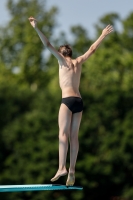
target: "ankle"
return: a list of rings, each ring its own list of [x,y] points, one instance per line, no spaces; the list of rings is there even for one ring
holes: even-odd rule
[[[64,167],[60,167],[60,165],[58,171],[67,171],[65,165]]]
[[[75,170],[73,169],[69,169],[69,174],[75,174]]]

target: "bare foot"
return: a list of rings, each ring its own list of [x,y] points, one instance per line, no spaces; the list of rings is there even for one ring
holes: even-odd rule
[[[75,174],[73,173],[69,173],[68,176],[66,184],[66,186],[73,186],[75,182]]]
[[[66,170],[58,170],[56,174],[51,180],[51,182],[53,182],[57,180],[62,176],[64,176],[68,173],[67,172]]]

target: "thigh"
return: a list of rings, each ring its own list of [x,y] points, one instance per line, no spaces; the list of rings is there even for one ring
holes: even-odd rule
[[[77,112],[79,113],[75,113],[72,115],[71,126],[70,133],[70,137],[74,137],[78,135],[80,125],[82,116],[82,112]]]
[[[66,105],[62,103],[60,107],[58,119],[59,128],[61,132],[70,132],[70,128],[72,116],[72,113]]]

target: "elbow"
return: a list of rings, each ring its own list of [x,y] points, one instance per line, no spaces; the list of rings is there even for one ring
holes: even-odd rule
[[[94,54],[96,50],[97,49],[93,49],[92,54]]]
[[[45,45],[47,48],[51,46],[49,45],[51,45],[49,41],[48,40],[45,44]]]
[[[93,45],[90,47],[91,54],[95,53],[96,49]]]

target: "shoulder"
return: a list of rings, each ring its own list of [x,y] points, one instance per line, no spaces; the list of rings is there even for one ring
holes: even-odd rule
[[[84,60],[84,55],[82,55],[76,58],[78,64],[81,65],[83,64]]]
[[[78,63],[77,59],[72,59],[72,61],[75,66],[79,64]]]
[[[80,61],[79,57],[75,59],[74,58],[73,62],[76,67],[81,67],[82,65],[81,61]]]
[[[58,64],[60,65],[64,65],[65,61],[66,63],[64,56],[63,55],[59,53],[60,57],[58,60]]]

